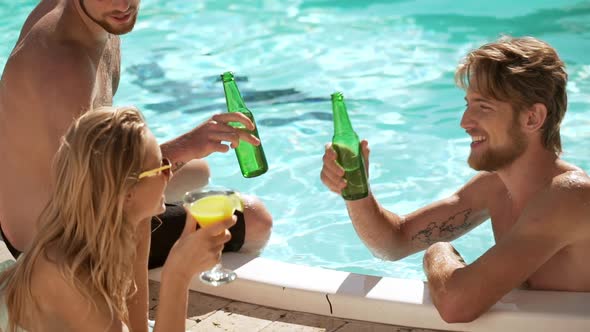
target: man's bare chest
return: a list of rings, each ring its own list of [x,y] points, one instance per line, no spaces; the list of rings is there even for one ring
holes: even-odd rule
[[[492,226],[493,231],[496,242],[507,234],[518,220],[521,214],[521,210],[515,209],[508,199],[498,201],[495,205],[490,207],[490,215]]]
[[[93,103],[92,103],[94,107],[109,106],[113,104],[113,97],[117,89],[120,77],[120,56],[118,48],[109,47],[99,59],[97,65],[97,71]]]

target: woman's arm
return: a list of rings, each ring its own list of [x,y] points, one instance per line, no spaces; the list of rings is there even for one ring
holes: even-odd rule
[[[154,332],[164,332],[185,331],[185,324],[188,301],[188,287],[194,275],[214,266],[220,259],[224,243],[230,240],[231,235],[227,229],[235,223],[235,216],[231,218],[210,226],[196,230],[196,221],[188,214],[183,233],[171,250],[162,271],[162,276],[159,299]]]
[[[136,332],[148,332],[148,323],[147,325],[149,305],[148,268],[149,251],[151,235],[151,227],[150,220],[145,220],[138,225],[137,234],[138,241],[136,259],[134,262],[134,276],[137,289],[136,293],[131,296],[127,301],[129,316],[129,322],[131,331]]]

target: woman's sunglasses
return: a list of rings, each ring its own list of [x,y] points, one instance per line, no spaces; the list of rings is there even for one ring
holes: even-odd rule
[[[170,160],[167,158],[163,158],[161,164],[162,166],[154,169],[145,171],[139,174],[138,179],[141,179],[147,177],[151,177],[159,175],[162,173],[167,177],[168,177],[169,179],[172,174],[172,170],[171,169],[172,165]]]

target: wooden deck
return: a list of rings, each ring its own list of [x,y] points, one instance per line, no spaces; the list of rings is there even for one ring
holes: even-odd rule
[[[305,313],[277,309],[211,296],[190,290],[186,326],[187,331],[223,332],[227,331],[244,332],[285,332],[289,331],[300,332],[330,332],[334,331],[341,332],[427,332],[435,330],[422,329],[355,321]],[[159,282],[150,281],[150,319],[154,319],[158,302]]]

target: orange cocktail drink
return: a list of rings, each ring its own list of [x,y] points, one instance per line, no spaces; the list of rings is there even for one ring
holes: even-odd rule
[[[189,211],[193,217],[197,220],[201,227],[206,227],[215,223],[231,218],[235,210],[242,211],[242,204],[240,199],[236,193],[232,193],[231,195],[223,194],[214,194],[200,198],[188,206]]]
[[[214,187],[209,187],[204,189],[187,192],[184,197],[184,204],[188,212],[198,223],[201,227],[205,228],[214,224],[231,218],[236,210],[243,212],[243,205],[240,196],[232,190],[224,188]],[[205,283],[216,286],[231,282],[237,277],[236,273],[228,269],[223,268],[220,262],[212,269],[201,273],[200,278]]]

